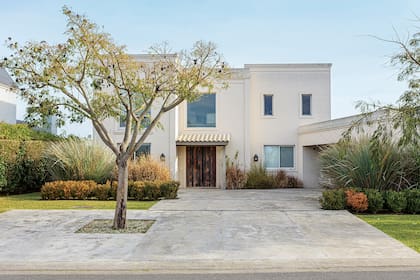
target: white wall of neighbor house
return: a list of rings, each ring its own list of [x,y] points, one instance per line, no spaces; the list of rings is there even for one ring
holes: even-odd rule
[[[331,118],[330,100],[330,64],[283,64],[275,65],[244,65],[250,71],[250,156],[258,155],[260,162],[264,163],[264,145],[294,146],[294,167],[290,168],[284,168],[290,175],[297,175],[302,179],[302,152],[299,148],[298,131],[298,126],[328,120]],[[302,116],[301,111],[301,94],[308,94],[312,95],[311,101],[311,116]],[[273,95],[273,112],[272,116],[264,115],[264,95]]]
[[[16,122],[16,94],[12,89],[11,91],[10,86],[0,84],[0,121],[5,122],[11,124],[15,124]]]

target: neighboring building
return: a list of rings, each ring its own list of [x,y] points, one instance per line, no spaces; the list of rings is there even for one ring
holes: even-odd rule
[[[13,81],[8,74],[3,68],[0,68],[0,122],[4,122],[12,124],[16,124],[16,96],[15,89],[16,87]]]
[[[233,74],[229,82],[229,87],[213,94],[205,94],[197,101],[189,103],[185,102],[163,116],[161,120],[164,129],[155,129],[145,142],[139,153],[147,153],[156,158],[164,158],[174,178],[180,181],[182,187],[210,187],[225,188],[225,174],[226,156],[232,159],[237,151],[239,164],[247,170],[255,163],[264,165],[269,171],[284,170],[289,174],[302,178],[306,187],[314,187],[318,186],[319,168],[317,157],[320,145],[335,143],[337,139],[322,139],[322,135],[314,135],[307,137],[313,126],[325,129],[331,119],[331,101],[330,72],[331,64],[249,64],[240,69],[233,69]],[[124,130],[124,122],[108,118],[105,122],[116,142],[121,142]],[[95,131],[93,139],[100,139]]]

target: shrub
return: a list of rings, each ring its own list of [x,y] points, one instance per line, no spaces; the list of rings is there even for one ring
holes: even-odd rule
[[[273,177],[275,187],[280,188],[285,188],[289,187],[289,175],[288,177],[286,173],[284,170],[280,170],[275,173],[274,178]],[[293,183],[294,182],[290,182],[292,185]]]
[[[395,213],[400,213],[406,208],[407,204],[406,196],[405,196],[404,192],[388,191],[384,194],[385,199],[386,207],[391,211]]]
[[[134,200],[144,200],[145,195],[144,190],[145,183],[141,181],[129,181],[128,190],[128,196]]]
[[[407,213],[411,213],[413,214],[420,213],[420,189],[411,189],[405,191],[405,195],[407,203],[406,210]]]
[[[48,173],[46,170],[46,162],[40,157],[43,151],[48,148],[49,142],[43,141],[26,141],[4,140],[0,140],[0,157],[2,164],[0,178],[0,193],[14,194],[39,191],[42,185],[48,178]]]
[[[165,182],[162,182],[160,185],[160,196],[165,198],[168,199],[174,199],[177,197],[177,193],[179,188],[180,183],[176,181],[169,181]]]
[[[96,184],[96,185],[91,192],[91,195],[97,199],[98,200],[108,200],[111,196],[111,185],[109,181],[104,184]]]
[[[327,190],[323,191],[322,196],[320,199],[320,202],[322,209],[329,210],[344,210],[346,206],[346,196],[343,189],[330,189],[332,190]]]
[[[83,200],[92,197],[95,189],[96,189],[97,185],[94,181],[90,181],[86,180],[87,181],[57,181],[49,182],[45,183],[41,189],[41,195],[42,199],[47,200],[70,199],[79,199]]]
[[[247,176],[245,172],[239,167],[238,157],[238,153],[237,151],[234,158],[235,162],[231,160],[227,157],[226,162],[226,185],[227,189],[243,189],[247,181]]]
[[[129,180],[134,181],[166,181],[171,179],[170,171],[166,165],[159,161],[155,160],[149,156],[140,156],[137,160],[128,162],[128,176]]]
[[[41,197],[45,200],[52,200],[87,199],[93,199],[102,200],[115,199],[116,197],[117,183],[108,181],[104,184],[98,184],[91,180],[85,180],[83,181],[56,181],[45,183],[41,190]],[[157,181],[153,182],[137,181],[129,181],[128,188],[128,195],[130,200],[156,200],[161,197],[172,199],[177,197],[177,192],[179,187],[179,183],[175,181]]]
[[[361,192],[357,192],[351,189],[345,191],[346,197],[346,204],[349,208],[357,213],[366,211],[368,208],[368,200],[367,196],[363,193]]]
[[[143,199],[146,200],[157,200],[160,196],[160,184],[162,183],[158,182],[154,181],[155,182],[150,181],[146,181],[145,180],[143,189],[144,195]]]
[[[61,137],[45,132],[35,130],[31,128],[26,124],[8,124],[0,121],[0,139],[15,140],[23,141],[28,140],[57,140],[61,139]]]
[[[383,208],[384,201],[382,193],[377,190],[373,189],[368,189],[364,190],[364,192],[366,195],[368,199],[368,212],[376,214],[374,213],[376,213]]]
[[[115,163],[115,158],[112,152],[105,148],[90,141],[81,140],[72,138],[74,139],[64,140],[59,142],[53,143],[45,155],[49,163],[49,170],[54,180],[92,180],[99,183],[103,183],[110,179]]]
[[[303,188],[303,182],[299,179],[293,176],[287,176],[287,187],[290,188]]]
[[[363,189],[367,189],[371,188],[380,190],[399,189],[407,188],[414,183],[409,181],[409,177],[403,161],[408,157],[414,157],[410,155],[403,156],[403,149],[390,142],[368,141],[370,140],[365,138],[351,142],[347,141],[342,141],[335,145],[329,147],[320,153],[321,177],[328,179],[323,183],[329,186],[342,186],[346,187],[351,186],[357,186]]]
[[[261,165],[253,164],[247,174],[246,188],[274,188],[275,186],[274,178],[268,174],[267,173],[265,168]]]
[[[4,162],[3,158],[0,157],[0,193],[3,189],[3,187],[7,186],[7,167],[6,162]]]

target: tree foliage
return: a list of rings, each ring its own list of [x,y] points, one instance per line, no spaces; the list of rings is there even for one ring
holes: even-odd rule
[[[356,107],[360,109],[362,113],[360,118],[357,119],[346,132],[344,136],[350,137],[352,131],[357,130],[363,130],[363,125],[374,126],[373,140],[378,140],[393,137],[398,140],[399,145],[403,146],[410,145],[419,146],[420,122],[420,79],[419,75],[420,71],[420,33],[418,25],[417,31],[405,42],[399,38],[395,40],[386,40],[379,38],[377,39],[395,44],[400,47],[400,51],[392,57],[391,62],[394,66],[399,67],[398,81],[407,81],[408,87],[406,91],[400,96],[395,104],[382,105],[379,103],[370,103],[363,101],[359,101]]]

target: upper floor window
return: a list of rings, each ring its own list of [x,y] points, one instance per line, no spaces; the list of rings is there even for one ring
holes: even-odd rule
[[[264,115],[267,116],[272,116],[273,114],[273,95],[264,95]]]
[[[301,111],[303,116],[308,116],[312,115],[312,104],[311,106],[312,100],[312,94],[302,94],[301,97]]]
[[[203,94],[198,100],[191,102],[187,103],[187,127],[216,127],[216,98],[215,94]]]
[[[266,145],[264,147],[264,167],[267,168],[293,168],[294,166],[294,147],[292,146],[267,145]]]
[[[149,109],[147,113],[144,117],[142,122],[141,123],[141,127],[144,128],[149,126],[151,122],[151,109]],[[120,128],[126,127],[126,113],[120,115]],[[140,115],[139,113],[138,115]]]

